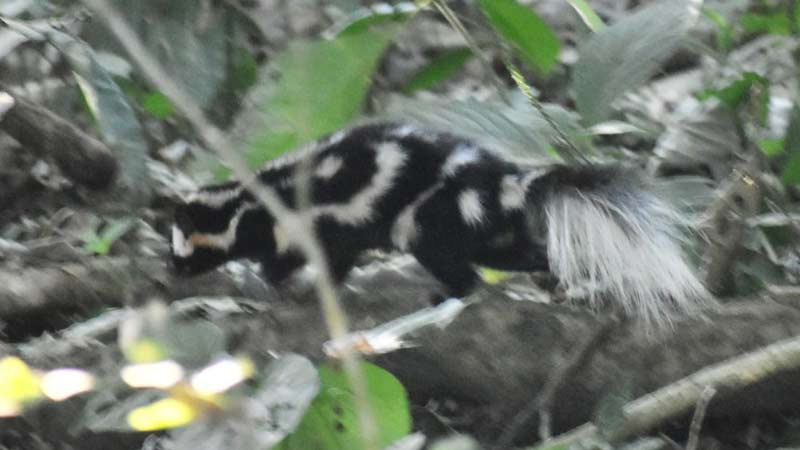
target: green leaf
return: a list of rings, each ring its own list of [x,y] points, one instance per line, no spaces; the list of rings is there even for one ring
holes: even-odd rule
[[[791,21],[788,15],[784,12],[774,12],[776,13],[763,14],[751,13],[743,15],[741,19],[742,26],[747,33],[766,33],[780,35],[791,35]]]
[[[767,156],[771,158],[778,155],[783,153],[785,149],[785,144],[783,139],[761,139],[757,144],[760,150]]]
[[[388,27],[381,30],[373,30],[349,34],[330,41],[293,42],[285,52],[277,57],[273,69],[279,78],[278,82],[264,81],[265,90],[258,92],[249,103],[256,105],[257,111],[248,112],[237,125],[238,134],[246,136],[246,156],[248,161],[256,165],[297,146],[338,130],[360,115],[373,75],[381,56],[396,33],[397,27]],[[253,136],[251,130],[260,130]]]
[[[340,25],[334,27],[332,34],[339,37],[343,36],[359,34],[367,31],[371,28],[375,26],[393,22],[401,22],[406,20],[418,12],[419,8],[414,3],[408,2],[402,2],[392,5],[385,3],[380,3],[370,7],[359,8],[351,13]]]
[[[596,13],[587,2],[586,0],[566,0],[576,12],[589,29],[595,32],[599,31],[605,27],[605,23],[603,21]]]
[[[800,107],[796,103],[792,110],[789,123],[784,140],[785,145],[784,150],[788,157],[788,159],[782,170],[782,180],[788,185],[795,185],[800,184]]]
[[[104,227],[103,231],[99,234],[93,230],[87,232],[81,238],[84,242],[84,248],[93,253],[100,255],[107,255],[114,243],[131,229],[135,225],[136,220],[132,218],[126,218],[118,220],[114,220]]]
[[[361,436],[357,411],[351,387],[346,376],[342,371],[326,366],[320,366],[319,371],[321,383],[320,391],[297,430],[280,444],[277,448],[281,450],[358,450],[364,448]],[[362,366],[368,387],[368,397],[374,417],[378,427],[378,446],[384,447],[408,434],[411,429],[411,419],[409,405],[405,390],[398,380],[387,371],[365,362]]]
[[[271,134],[266,134],[258,136],[253,143],[254,151],[247,152],[246,159],[250,167],[256,168],[288,151],[293,149],[300,144],[300,139],[296,133],[287,132],[285,133],[278,132]]]
[[[560,42],[550,27],[536,14],[530,9],[521,5],[514,0],[479,0],[481,7],[495,30],[507,41],[515,47],[526,62],[543,74],[549,73],[557,66],[560,47]]]
[[[238,92],[244,92],[255,84],[258,78],[258,73],[259,67],[257,62],[251,53],[244,49],[238,49],[235,54],[235,60],[231,83],[232,88]]]
[[[639,87],[657,72],[660,67],[680,45],[698,16],[692,2],[685,0],[663,0],[642,8],[593,35],[579,46],[579,59],[573,70],[572,86],[578,110],[587,126],[606,120],[611,113],[613,102],[626,92]]]
[[[103,240],[113,243],[127,233],[136,223],[136,219],[132,218],[126,218],[113,221],[105,227],[101,236]]]
[[[166,96],[160,92],[147,93],[142,99],[142,108],[155,118],[165,119],[173,116],[175,111],[171,101]]]
[[[448,79],[460,71],[464,65],[473,55],[469,48],[457,48],[445,52],[435,58],[420,70],[406,85],[403,89],[405,93],[409,94],[419,90],[427,90]]]
[[[120,88],[92,57],[89,61],[89,67],[81,67],[81,60],[92,50],[87,47],[81,49],[72,45],[63,46],[61,51],[71,53],[68,58],[71,62],[79,85],[90,111],[95,119],[105,142],[121,154],[126,185],[141,196],[147,195],[148,175],[146,164],[148,149],[143,130],[132,108]]]
[[[733,27],[725,17],[717,11],[710,8],[703,8],[703,13],[717,28],[717,33],[716,37],[717,43],[717,49],[722,52],[727,52],[731,47],[733,39]]]
[[[800,28],[800,0],[795,0],[793,7],[794,15],[794,26],[796,30]]]
[[[458,130],[459,134],[472,138],[488,148],[515,156],[528,158],[535,157],[552,162],[553,155],[549,152],[550,144],[557,139],[556,133],[552,126],[532,107],[521,93],[515,93],[513,105],[497,102],[480,102],[473,100],[460,101],[444,98],[432,100],[422,100],[399,96],[391,99],[390,105],[386,112],[380,115],[380,119],[400,121],[416,124],[423,128],[430,128],[442,130]],[[556,104],[544,104],[544,108],[559,127],[567,134],[568,138],[580,146],[588,141],[588,133],[578,123],[577,115]]]
[[[719,89],[708,89],[698,94],[699,100],[705,100],[712,97],[716,97],[726,105],[731,108],[735,109],[749,99],[751,92],[757,88],[759,93],[766,89],[768,90],[769,84],[769,80],[758,74],[753,72],[744,72],[742,76],[729,84]]]

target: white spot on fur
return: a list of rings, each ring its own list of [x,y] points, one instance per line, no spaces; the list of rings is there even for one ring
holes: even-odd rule
[[[374,203],[392,187],[394,180],[401,170],[405,163],[407,155],[396,142],[386,141],[376,145],[376,159],[377,169],[371,180],[369,185],[356,194],[345,203],[341,204],[323,205],[314,207],[312,211],[315,216],[326,215],[332,216],[341,223],[356,225],[361,224],[372,218],[374,211]]]
[[[276,253],[280,255],[286,253],[289,249],[291,245],[291,242],[285,230],[281,226],[276,224],[273,228],[273,236],[275,243]]]
[[[404,138],[417,133],[419,130],[415,127],[411,125],[403,125],[396,128],[391,132],[391,136],[399,138]]]
[[[514,175],[507,175],[502,178],[500,196],[500,203],[502,208],[507,211],[519,210],[523,208],[525,203],[525,190],[522,185],[518,176]]]
[[[211,208],[220,208],[228,202],[238,197],[243,192],[243,188],[240,184],[236,186],[228,189],[220,190],[199,190],[188,195],[185,200],[186,203],[191,203],[193,202],[200,203]]]
[[[476,162],[479,160],[480,156],[478,148],[472,145],[459,145],[448,157],[442,167],[442,173],[446,176],[453,176],[462,167]]]
[[[315,175],[320,178],[325,179],[329,179],[333,177],[341,168],[343,164],[343,160],[337,156],[329,156],[320,161],[315,171]]]
[[[391,130],[387,135],[391,138],[402,139],[411,136],[425,141],[432,142],[436,140],[438,136],[436,133],[430,132],[411,125],[401,125]]]
[[[260,174],[294,165],[303,160],[322,150],[326,146],[321,146],[316,143],[311,143],[283,155],[269,162],[261,168],[258,172]]]
[[[192,255],[194,251],[194,247],[192,243],[188,240],[182,231],[176,226],[172,226],[172,251],[176,256],[184,258],[188,257]]]
[[[596,302],[598,293],[607,294],[628,312],[641,316],[649,323],[659,325],[670,324],[672,314],[695,311],[698,306],[708,301],[709,295],[684,259],[677,224],[681,217],[653,195],[645,192],[572,192],[561,193],[548,199],[545,205],[548,232],[547,251],[551,269],[571,295],[589,289],[589,299]]]
[[[400,251],[408,251],[417,238],[419,234],[416,222],[416,214],[420,206],[426,202],[436,191],[442,187],[443,183],[438,183],[423,192],[412,202],[404,208],[398,216],[392,227],[390,234],[393,243]]]
[[[478,226],[483,222],[484,216],[484,211],[478,191],[472,189],[468,189],[459,194],[458,200],[459,210],[466,224],[473,226]]]
[[[330,145],[335,145],[339,143],[347,136],[348,132],[348,130],[340,130],[331,135],[327,140],[327,144]]]

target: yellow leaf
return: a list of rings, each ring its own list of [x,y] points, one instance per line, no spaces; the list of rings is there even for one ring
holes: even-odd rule
[[[129,426],[138,431],[153,431],[181,427],[193,422],[199,415],[199,411],[197,407],[190,402],[173,398],[167,398],[146,406],[135,409],[129,413],[127,418]]]
[[[6,357],[0,360],[0,399],[23,403],[35,400],[41,397],[41,393],[39,385],[39,376],[23,361],[16,357]]]
[[[481,268],[480,272],[481,276],[486,283],[491,284],[497,284],[509,278],[510,274],[507,272],[486,268]]]
[[[167,357],[166,352],[161,344],[156,340],[148,338],[144,338],[136,341],[127,349],[126,355],[129,360],[134,363],[150,363],[163,360]]]

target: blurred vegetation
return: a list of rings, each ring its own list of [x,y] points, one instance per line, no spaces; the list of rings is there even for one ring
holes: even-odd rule
[[[738,294],[757,292],[774,285],[795,285],[800,271],[797,249],[797,187],[800,182],[800,107],[797,94],[797,59],[800,36],[800,1],[741,0],[732,4],[683,0],[654,1],[611,18],[592,9],[594,2],[553,0],[572,12],[568,27],[557,28],[527,2],[518,0],[424,1],[365,6],[355,1],[305,2],[176,0],[113,1],[114,5],[139,34],[139,39],[176,82],[228,136],[253,168],[353,123],[389,117],[462,133],[510,155],[549,160],[562,156],[563,139],[592,159],[626,161],[655,168],[653,173],[703,176],[701,187],[680,198],[687,202],[728,179],[736,166],[752,155],[765,160],[759,176],[768,202],[749,220],[743,253],[736,266]],[[91,383],[61,373],[63,383],[78,382],[93,397],[74,427],[86,431],[177,429],[168,448],[269,448],[326,450],[363,448],[348,380],[330,364],[313,369],[303,356],[285,366],[247,370],[246,356],[233,357],[216,325],[175,325],[143,315],[140,335],[123,345],[122,356]],[[169,220],[158,204],[180,189],[159,178],[152,164],[161,164],[200,183],[229,178],[231,173],[205,148],[170,98],[156,90],[122,50],[113,31],[80,2],[65,0],[3,0],[0,4],[0,80],[100,137],[121,160],[120,207],[87,223],[79,235],[86,252],[106,257],[135,225],[129,213],[150,208],[153,222]],[[415,431],[405,388],[390,373],[367,363],[365,370],[381,448]],[[51,400],[41,387],[45,376],[15,358],[0,359],[0,415],[14,416]],[[169,386],[143,385],[140,390],[118,381],[125,368],[167,360],[177,362],[181,375]],[[222,361],[236,361],[241,372],[227,388],[209,394],[192,385],[190,377]],[[283,387],[306,394],[281,399],[285,413],[266,418],[253,413],[247,401]],[[698,70],[698,80],[677,88],[678,98],[665,101],[647,97],[656,84],[686,70]],[[303,371],[305,384],[300,386],[270,376],[287,368]],[[269,438],[241,425],[271,427]],[[440,444],[435,448],[470,448],[471,442]],[[4,236],[25,236],[17,227],[5,226]],[[239,432],[234,443],[223,440],[223,430]],[[535,104],[531,105],[518,86],[529,86]],[[486,271],[486,278],[498,282],[504,275]],[[38,206],[39,210],[56,210],[57,204]],[[510,74],[518,73],[524,83],[516,84]],[[31,205],[10,205],[30,213]]]

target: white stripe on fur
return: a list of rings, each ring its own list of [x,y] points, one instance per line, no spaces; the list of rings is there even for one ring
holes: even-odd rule
[[[185,200],[186,204],[195,202],[211,208],[220,208],[228,202],[238,197],[243,191],[243,187],[240,185],[233,188],[225,190],[199,190],[188,195]]]
[[[314,206],[311,211],[315,217],[326,215],[332,216],[341,223],[356,225],[363,223],[372,218],[376,201],[392,187],[394,180],[405,164],[407,155],[396,142],[387,141],[376,144],[376,154],[375,159],[377,166],[377,170],[370,181],[369,185],[357,193],[345,203]]]
[[[416,214],[420,206],[426,202],[431,196],[444,185],[440,182],[426,190],[400,212],[391,229],[390,234],[392,242],[400,251],[408,251],[419,235],[419,231],[416,222]]]
[[[463,144],[456,147],[456,148],[448,157],[442,167],[442,172],[445,177],[450,177],[456,174],[459,169],[464,166],[476,163],[479,159],[480,155],[477,147],[470,144]]]
[[[184,234],[177,226],[173,225],[172,228],[172,250],[173,254],[179,257],[185,258],[192,255],[194,251],[194,247],[192,243],[188,240]]]
[[[501,208],[506,211],[521,210],[525,205],[525,189],[522,185],[518,176],[514,175],[507,175],[502,178],[501,184],[500,199]]]
[[[195,248],[199,246],[216,249],[227,252],[235,244],[238,225],[246,211],[257,208],[255,204],[248,203],[239,207],[225,231],[217,233],[194,233],[187,237],[176,227],[173,227],[173,251],[176,256],[183,257],[189,257],[194,252]]]

